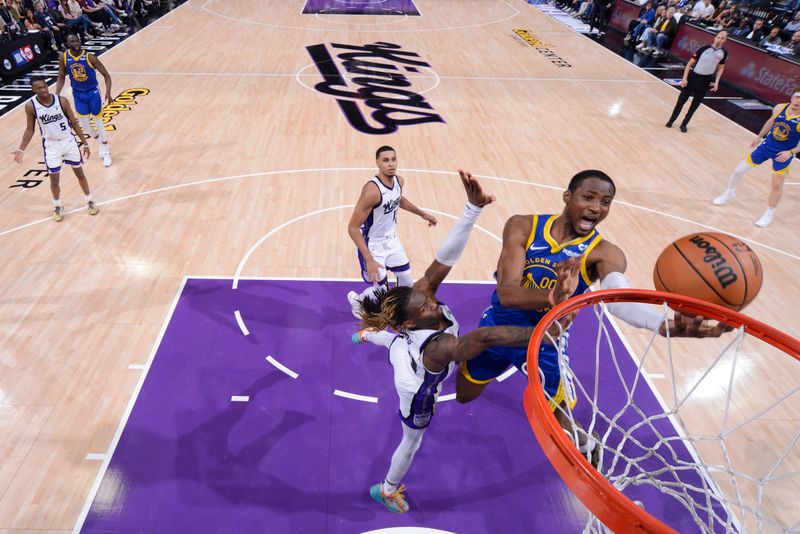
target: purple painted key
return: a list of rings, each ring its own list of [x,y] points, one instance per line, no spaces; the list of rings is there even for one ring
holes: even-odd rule
[[[421,15],[415,5],[413,0],[307,0],[302,14],[335,14],[358,15],[403,15],[416,16]]]

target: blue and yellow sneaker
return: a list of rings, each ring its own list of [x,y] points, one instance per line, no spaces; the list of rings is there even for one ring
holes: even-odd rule
[[[409,511],[409,506],[404,497],[405,485],[400,485],[395,492],[389,495],[383,494],[382,483],[374,484],[370,489],[370,496],[376,501],[383,504],[388,510],[394,513],[405,513]]]

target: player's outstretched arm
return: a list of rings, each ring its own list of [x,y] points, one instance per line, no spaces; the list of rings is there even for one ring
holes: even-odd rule
[[[459,169],[460,178],[466,193],[468,201],[464,208],[464,213],[451,230],[437,251],[436,258],[426,270],[424,275],[415,282],[415,287],[430,294],[435,294],[438,287],[448,274],[457,261],[466,246],[469,235],[483,207],[494,201],[495,197],[483,191],[479,182],[467,171]]]
[[[13,155],[15,163],[21,163],[24,155],[24,152],[31,140],[34,134],[35,122],[35,115],[32,102],[26,102],[25,108],[27,123],[26,129],[23,134],[22,140],[19,146],[19,148],[14,151]]]
[[[703,317],[688,317],[676,312],[672,319],[665,319],[664,315],[658,312],[654,306],[645,303],[627,302],[619,302],[606,305],[610,312],[617,317],[633,326],[659,332],[660,336],[681,337],[718,337],[733,328],[721,323],[708,320]],[[603,246],[599,246],[593,251],[587,260],[600,280],[602,289],[621,289],[633,287],[623,273],[627,265],[625,256],[621,249],[615,245],[605,242]]]
[[[487,349],[494,346],[526,347],[533,332],[534,327],[506,326],[491,326],[478,328],[460,337],[456,337],[449,334],[441,334],[429,342],[424,352],[424,356],[431,364],[430,369],[442,369],[451,362],[467,361],[476,357]],[[427,361],[426,367],[430,366]]]
[[[366,242],[361,232],[361,227],[367,219],[374,206],[381,201],[380,193],[376,185],[371,182],[367,182],[363,187],[348,224],[348,234],[355,244],[365,261],[368,274],[374,283],[378,283],[378,273],[380,267],[373,257],[367,246]]]

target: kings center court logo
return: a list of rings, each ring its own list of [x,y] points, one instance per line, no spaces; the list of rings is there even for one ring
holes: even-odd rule
[[[431,65],[420,58],[419,54],[403,50],[401,45],[381,41],[363,45],[354,45],[334,43],[313,45],[306,48],[322,78],[313,88],[320,93],[333,97],[347,120],[355,129],[365,134],[382,135],[394,133],[402,126],[445,122],[421,93],[418,82],[432,78],[422,73],[431,71]]]

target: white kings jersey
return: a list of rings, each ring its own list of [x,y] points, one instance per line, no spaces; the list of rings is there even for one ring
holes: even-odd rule
[[[397,213],[403,192],[398,179],[395,175],[392,189],[386,187],[377,176],[371,179],[370,182],[375,183],[379,190],[381,197],[380,201],[373,208],[361,228],[362,234],[368,244],[371,239],[379,239],[396,235]]]
[[[50,106],[46,106],[40,103],[35,95],[31,100],[42,137],[48,140],[63,140],[73,137],[69,122],[60,104],[60,99],[57,95],[53,95],[53,101]]]
[[[450,325],[443,330],[409,330],[397,336],[390,346],[390,360],[394,368],[395,385],[401,400],[401,416],[408,425],[414,428],[427,428],[433,414],[434,406],[445,379],[451,375],[456,363],[451,361],[441,372],[433,373],[426,369],[423,362],[423,354],[426,346],[432,339],[444,333],[459,336],[459,325],[451,311],[446,305],[441,304],[442,312]]]

